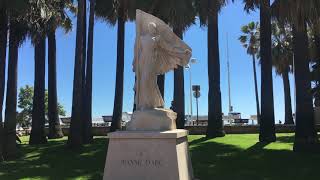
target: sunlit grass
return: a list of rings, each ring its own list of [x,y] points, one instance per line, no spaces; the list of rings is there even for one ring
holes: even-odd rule
[[[241,179],[246,180],[275,180],[290,180],[294,179],[319,180],[318,172],[320,160],[320,154],[298,154],[292,152],[293,139],[293,134],[277,134],[278,141],[270,144],[263,144],[257,143],[258,138],[258,134],[246,134],[242,135],[228,135],[225,137],[207,140],[204,136],[189,136],[190,149],[195,177],[201,180]],[[28,145],[28,137],[22,137],[22,144],[20,148],[23,156],[18,160],[6,162],[0,165],[0,180],[14,180],[18,179],[31,180],[39,179],[44,180],[71,180],[102,179],[105,160],[107,149],[107,141],[106,137],[96,137],[93,144],[84,146],[81,150],[74,152],[68,149],[66,146],[67,137],[57,140],[49,140],[49,144],[34,146]]]

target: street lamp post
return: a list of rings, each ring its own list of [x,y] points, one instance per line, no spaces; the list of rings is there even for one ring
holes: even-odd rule
[[[190,62],[185,68],[189,70],[189,84],[190,88],[189,86],[190,100],[190,117],[192,121],[193,112],[192,105],[192,75],[191,68],[191,64],[194,64],[198,61],[194,58],[191,58]]]
[[[201,94],[200,93],[200,85],[194,85],[193,84],[192,89],[194,92],[194,94],[193,94],[196,99],[197,109],[197,125],[199,125],[199,121],[198,110],[198,98],[199,98]]]

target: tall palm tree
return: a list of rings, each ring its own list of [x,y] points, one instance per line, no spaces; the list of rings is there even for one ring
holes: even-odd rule
[[[125,27],[125,23],[124,10],[122,6],[118,11],[119,11],[117,23],[118,27],[117,40],[117,52],[116,83],[114,105],[113,112],[111,128],[111,132],[112,132],[118,129],[121,129],[122,114],[123,102],[123,90],[124,70],[124,55]]]
[[[60,124],[58,110],[57,89],[57,78],[56,57],[56,39],[55,30],[51,30],[48,34],[48,111],[49,127],[49,131],[48,138],[51,139],[59,138],[63,137],[63,135]]]
[[[314,106],[316,107],[320,107],[320,19],[316,19],[318,20],[312,20],[312,24],[310,26],[310,32],[311,30],[310,36],[311,34],[310,41],[310,57],[312,61],[312,79],[313,85],[312,90],[314,101]]]
[[[3,159],[2,152],[3,134],[3,120],[2,113],[4,97],[5,83],[5,77],[6,57],[7,45],[8,25],[8,16],[4,1],[1,3],[0,4],[0,51],[0,163]]]
[[[65,8],[72,9],[72,3],[68,1],[62,0],[58,2],[57,1],[53,2],[49,1],[51,2],[48,4],[52,6],[50,8],[54,15],[50,18],[49,22],[49,26],[47,35],[48,39],[48,109],[49,129],[48,139],[63,138],[63,133],[60,124],[58,109],[57,85],[57,81],[56,50],[56,30],[59,26],[63,28],[67,33],[71,28],[71,21],[65,12]]]
[[[18,49],[19,47],[25,39],[27,34],[27,26],[23,20],[18,20],[25,12],[25,7],[27,6],[26,2],[22,2],[17,0],[13,0],[11,1],[7,1],[7,5],[8,9],[8,13],[10,17],[9,35],[9,43],[8,66],[8,75],[7,82],[6,101],[5,113],[4,132],[3,155],[5,159],[9,159],[14,158],[18,156],[18,150],[16,144],[16,116],[17,94],[18,56]]]
[[[289,31],[289,27],[285,27],[285,25],[279,23],[272,23],[272,59],[273,65],[275,68],[277,74],[282,76],[283,83],[284,89],[285,111],[285,116],[284,123],[287,124],[294,124],[293,120],[292,111],[291,98],[290,87],[289,74],[291,71],[291,67],[293,58],[292,45],[292,36],[290,32]]]
[[[252,22],[242,27],[241,30],[243,34],[243,35],[240,36],[239,39],[244,48],[246,48],[248,54],[252,56],[253,71],[254,79],[255,91],[256,103],[257,119],[259,125],[260,123],[260,107],[259,102],[258,87],[257,83],[256,66],[256,57],[258,56],[260,44],[259,45],[260,41],[259,39],[260,37],[260,28],[259,23]]]
[[[212,1],[210,0],[202,0],[196,1],[197,13],[198,11],[201,26],[208,26],[207,34],[208,32],[207,46],[208,44],[208,84],[209,88],[208,95],[208,125],[206,135],[208,138],[221,137],[225,135],[225,132],[223,127],[222,112],[221,92],[220,83],[220,58],[219,51],[218,28],[218,18],[220,10],[227,4],[227,0]]]
[[[111,132],[118,130],[116,129],[121,129],[122,114],[123,102],[123,97],[124,63],[125,29],[125,21],[131,20],[135,18],[135,9],[136,5],[134,0],[110,0],[106,1],[100,0],[96,0],[96,12],[97,16],[101,17],[108,23],[114,25],[117,21],[117,55],[116,76],[115,95],[113,112],[111,128]]]
[[[35,60],[35,68],[34,91],[33,101],[32,116],[32,126],[29,143],[32,144],[42,144],[47,142],[45,131],[45,70],[46,48],[46,36],[48,21],[51,13],[49,3],[43,1],[35,2],[30,0],[28,13],[24,17],[28,23],[30,34],[34,45],[35,53],[34,52]]]
[[[173,103],[173,109],[177,114],[176,124],[177,128],[182,129],[184,129],[185,119],[185,101],[184,82],[184,67],[180,66],[179,66],[175,69],[174,70],[174,93],[173,98],[174,96]],[[174,27],[173,32],[181,39],[183,39],[183,32],[181,29]]]
[[[85,89],[85,85],[86,69],[86,55],[87,47],[86,49],[87,45],[87,0],[84,0],[84,10],[83,14],[84,12],[83,25],[83,42],[82,53],[83,57],[82,68],[82,77],[83,93],[84,93]],[[83,95],[84,98],[84,94]]]
[[[272,32],[271,31],[271,17],[270,4],[270,0],[245,0],[245,11],[249,12],[258,8],[260,9],[260,53],[261,59],[260,57],[261,65],[261,110],[260,131],[259,138],[260,142],[272,142],[276,140],[275,129],[274,104],[273,90],[272,69],[271,44],[272,46],[271,36]]]
[[[84,143],[90,143],[93,141],[92,128],[92,80],[93,52],[93,45],[94,25],[94,16],[95,4],[95,0],[90,0],[90,13],[89,17],[88,38],[88,42],[87,57],[86,72],[85,93],[85,105],[84,132],[83,137],[84,139]]]
[[[47,142],[46,136],[44,128],[45,128],[45,68],[46,46],[46,41],[45,36],[42,35],[38,40],[36,40],[34,48],[35,50],[35,68],[34,91],[33,101],[32,118],[32,126],[29,143],[32,144],[42,144]]]
[[[85,4],[84,6],[85,0],[78,0],[77,26],[76,38],[75,61],[74,73],[73,88],[72,112],[71,118],[70,131],[68,138],[68,144],[70,148],[77,148],[82,146],[83,142],[82,134],[83,128],[82,116],[83,106],[83,83],[82,78],[83,78],[82,74],[83,68],[82,70],[83,62],[83,33],[84,29],[83,23],[84,23],[83,19],[85,18],[84,10]]]
[[[296,118],[295,141],[293,150],[296,152],[309,151],[318,151],[320,150],[318,142],[317,134],[315,127],[312,97],[311,90],[311,75],[309,65],[308,43],[307,26],[308,21],[311,17],[315,17],[319,12],[319,1],[315,0],[306,1],[302,0],[281,1],[277,0],[273,4],[273,15],[281,20],[290,22],[293,26],[293,47],[294,57],[296,97]]]

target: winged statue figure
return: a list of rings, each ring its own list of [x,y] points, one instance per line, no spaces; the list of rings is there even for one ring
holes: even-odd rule
[[[168,25],[158,18],[140,10],[136,10],[136,35],[134,51],[133,70],[136,76],[135,91],[135,102],[137,110],[143,110],[164,107],[164,101],[157,84],[157,75],[163,74],[180,66],[186,66],[190,59],[192,52],[191,48],[176,35]]]

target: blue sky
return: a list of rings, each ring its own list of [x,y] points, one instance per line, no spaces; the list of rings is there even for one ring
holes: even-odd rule
[[[241,112],[243,117],[248,117],[253,114],[256,114],[252,65],[251,57],[247,55],[245,50],[239,42],[238,38],[241,34],[240,27],[252,21],[259,21],[259,11],[248,14],[243,11],[243,5],[238,0],[235,4],[230,4],[221,11],[219,18],[219,36],[220,50],[221,72],[221,86],[223,111],[226,115],[228,111],[228,106],[226,52],[226,39],[227,33],[229,38],[229,51],[231,71],[231,85],[232,103],[234,111]],[[94,37],[94,55],[93,78],[93,116],[98,117],[102,115],[112,115],[114,96],[114,89],[115,85],[117,26],[113,27],[96,18]],[[62,30],[57,31],[57,38],[58,100],[66,109],[67,115],[71,115],[72,96],[73,74],[75,46],[75,32],[76,22],[74,21],[74,27],[72,31],[67,34]],[[208,88],[207,67],[207,28],[203,27],[199,27],[199,23],[189,28],[184,34],[184,39],[190,46],[193,50],[193,57],[197,59],[197,63],[192,65],[192,84],[197,84],[201,85],[201,96],[199,100],[199,114],[204,115],[207,113],[208,102],[207,101]],[[132,111],[134,75],[132,71],[133,48],[135,36],[135,26],[134,22],[126,22],[125,52],[124,93],[123,111]],[[29,40],[19,49],[19,66],[18,87],[29,85],[33,85],[34,77],[34,50]],[[284,118],[284,103],[282,79],[273,72],[274,88],[275,114],[277,120]],[[165,97],[166,107],[169,107],[173,94],[173,73],[169,72],[166,76],[165,93]],[[186,114],[189,114],[189,73],[186,69],[185,76]],[[257,63],[259,90],[260,88],[260,67]],[[292,98],[294,94],[293,87],[293,80],[290,76]],[[193,98],[193,108],[196,102]],[[192,109],[195,115],[195,108]]]

